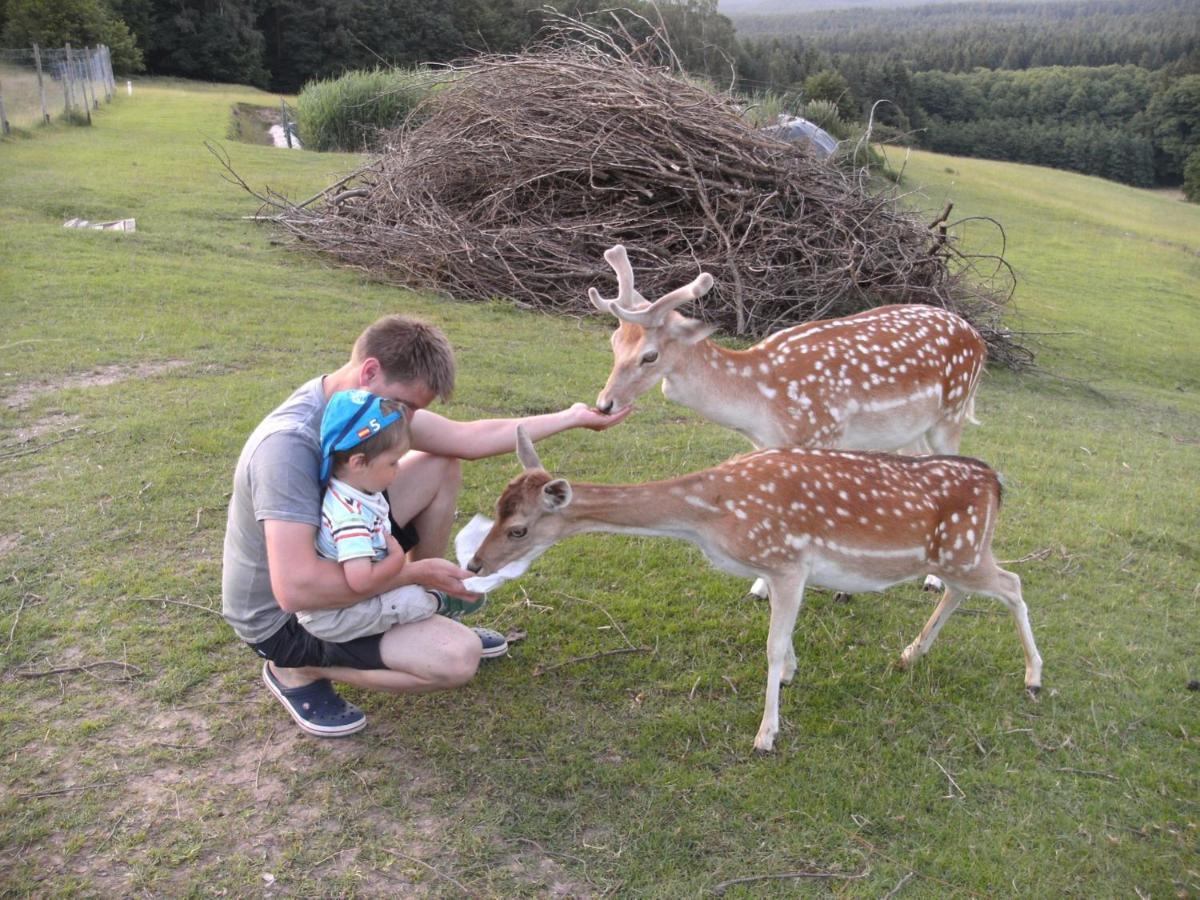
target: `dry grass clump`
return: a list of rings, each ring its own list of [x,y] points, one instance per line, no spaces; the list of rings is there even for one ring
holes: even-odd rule
[[[973,261],[956,252],[952,238],[901,209],[894,194],[872,193],[865,172],[847,172],[749,126],[731,97],[712,92],[681,77],[657,42],[640,43],[581,27],[521,55],[481,57],[457,69],[452,84],[429,99],[419,118],[389,134],[376,159],[308,207],[289,205],[274,219],[303,241],[354,266],[404,284],[473,299],[509,297],[529,306],[574,313],[591,311],[587,287],[614,293],[603,251],[618,242],[628,246],[641,292],[651,298],[688,282],[701,270],[713,274],[717,286],[691,314],[738,334],[762,335],[783,326],[891,302],[929,303],[957,310],[987,337],[994,359],[1012,363],[1027,358],[999,321],[1005,297],[971,276]]]

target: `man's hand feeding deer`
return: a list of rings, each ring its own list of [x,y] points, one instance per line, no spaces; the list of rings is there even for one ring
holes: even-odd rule
[[[986,344],[968,321],[944,309],[920,305],[887,306],[843,318],[816,321],[779,331],[746,350],[725,349],[707,338],[713,328],[677,313],[676,307],[709,291],[714,281],[705,274],[650,304],[635,290],[633,270],[624,246],[616,245],[603,254],[619,280],[617,298],[607,301],[593,288],[588,293],[595,307],[621,320],[611,339],[614,366],[596,404],[600,412],[619,412],[661,380],[664,395],[747,437],[756,448],[793,447],[957,453],[965,420],[973,420],[974,398],[986,357]],[[757,581],[751,592],[764,597],[764,586]],[[931,580],[926,586],[937,590],[942,586]]]
[[[1025,652],[1025,686],[1035,694],[1041,686],[1042,660],[1035,645],[1018,576],[999,568],[990,549],[1002,493],[997,475],[978,460],[948,456],[906,457],[883,454],[789,448],[761,450],[736,457],[712,468],[673,479],[633,485],[570,484],[545,472],[524,429],[517,428],[517,453],[526,471],[508,484],[497,504],[497,519],[467,568],[484,576],[516,559],[536,555],[563,537],[592,530],[675,537],[695,543],[718,568],[737,575],[764,577],[770,589],[771,615],[767,648],[768,674],[764,715],[753,746],[759,751],[771,751],[779,728],[779,684],[790,682],[797,666],[791,635],[807,583],[845,591],[879,590],[931,571],[946,581],[947,589],[921,634],[900,655],[905,668],[927,652],[944,622],[969,592],[998,597],[1011,611]]]

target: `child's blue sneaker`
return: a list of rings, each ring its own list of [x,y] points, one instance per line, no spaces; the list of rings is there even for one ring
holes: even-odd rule
[[[503,656],[508,652],[509,645],[505,636],[499,632],[491,629],[480,627],[471,628],[479,638],[482,645],[481,658],[488,659]]]

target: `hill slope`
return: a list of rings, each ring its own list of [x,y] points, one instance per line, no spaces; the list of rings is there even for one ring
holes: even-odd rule
[[[921,666],[902,674],[894,661],[928,616],[931,599],[911,585],[841,604],[814,590],[795,632],[799,675],[782,699],[783,730],[770,759],[747,752],[761,711],[767,613],[686,545],[659,539],[582,536],[550,551],[526,577],[492,595],[484,622],[529,636],[454,695],[405,698],[350,693],[371,719],[361,736],[328,744],[301,737],[257,680],[258,662],[218,618],[221,542],[233,463],[248,432],[295,384],[342,363],[353,335],[381,313],[402,310],[438,322],[458,348],[462,377],[449,416],[491,416],[549,409],[596,396],[609,367],[608,322],[567,320],[393,290],[274,243],[245,193],[225,182],[203,139],[223,139],[232,103],[277,101],[242,88],[146,81],[85,129],[58,128],[0,145],[0,250],[5,334],[0,340],[0,497],[12,513],[0,532],[1,705],[0,894],[259,894],[396,896],[702,895],[732,879],[808,871],[845,896],[879,897],[906,886],[915,896],[1196,894],[1196,790],[1195,624],[1200,586],[1198,507],[1200,210],[1151,194],[1057,172],[914,153],[906,174],[912,203],[1002,220],[1018,272],[1021,321],[1045,335],[1039,376],[988,372],[964,449],[1004,472],[1007,492],[996,547],[1022,579],[1046,670],[1041,702],[1021,696],[1021,655],[1011,623],[994,602],[971,598]],[[607,481],[652,479],[711,464],[746,444],[653,395],[618,429],[552,438],[538,447],[544,461],[572,478]],[[225,143],[235,169],[252,183],[307,197],[355,167],[357,158]],[[487,510],[517,465],[510,456],[466,466],[461,515]],[[62,229],[70,218],[137,217],[138,232],[123,235]],[[965,239],[979,250],[995,245],[995,230],[972,222]]]

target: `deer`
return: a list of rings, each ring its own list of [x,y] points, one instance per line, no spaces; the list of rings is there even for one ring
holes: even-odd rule
[[[778,331],[746,350],[726,349],[709,338],[715,327],[679,314],[678,306],[703,296],[714,284],[708,273],[650,303],[635,289],[633,271],[625,246],[618,244],[603,254],[618,279],[618,296],[610,300],[591,287],[588,294],[594,306],[620,320],[611,338],[613,367],[595,405],[602,413],[622,410],[661,380],[663,394],[713,422],[742,434],[758,449],[782,447],[957,453],[965,421],[975,424],[974,401],[986,358],[986,343],[965,319],[947,310],[920,304],[888,305],[840,318],[817,320]],[[757,581],[750,592],[762,599],[766,586]],[[941,585],[931,579],[925,587],[940,591]]]
[[[906,669],[927,653],[944,623],[969,593],[995,597],[1011,611],[1024,652],[1026,691],[1034,697],[1041,688],[1042,660],[1035,643],[1018,575],[998,567],[991,548],[1001,502],[1001,484],[997,473],[980,460],[952,455],[906,456],[875,452],[773,447],[736,456],[714,467],[673,478],[637,484],[574,484],[545,470],[523,426],[517,426],[516,451],[524,470],[506,486],[496,504],[496,519],[466,568],[485,576],[518,559],[532,560],[564,537],[586,532],[609,532],[668,537],[693,542],[716,568],[739,577],[762,577],[769,587],[768,667],[764,714],[754,742],[755,751],[770,752],[779,731],[779,686],[790,683],[798,669],[792,636],[807,584],[845,591],[879,591],[932,571],[945,583],[944,593],[920,635],[901,652],[899,667]]]

